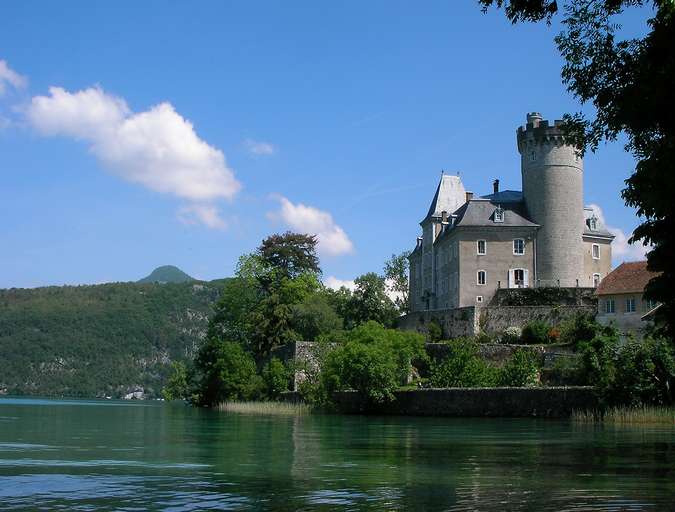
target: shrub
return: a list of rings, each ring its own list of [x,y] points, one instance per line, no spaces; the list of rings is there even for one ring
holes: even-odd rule
[[[199,351],[195,360],[195,368],[197,372],[198,392],[198,402],[202,405],[211,406],[223,401],[234,400],[250,400],[258,397],[262,387],[262,379],[257,375],[255,361],[238,343],[223,341],[213,338],[209,338]]]
[[[407,383],[412,373],[413,360],[425,360],[424,339],[420,334],[389,329],[385,329],[382,325],[372,321],[361,325],[349,332],[347,342],[329,351],[322,357],[318,388],[310,389],[310,385],[306,386],[308,392],[318,401],[329,399],[332,392],[350,389],[356,390],[370,403],[380,403],[392,400],[396,389]]]
[[[273,399],[278,398],[282,392],[289,390],[289,382],[291,378],[291,371],[277,358],[272,358],[263,368],[262,373],[262,377],[265,388],[265,393],[268,398]]]
[[[560,342],[571,345],[576,348],[582,344],[590,342],[601,330],[602,326],[596,322],[593,318],[587,315],[580,314],[563,322],[560,327]]]
[[[519,387],[534,386],[538,384],[540,363],[539,358],[536,354],[529,350],[523,349],[517,349],[514,353],[500,370],[498,380],[498,385],[510,387]]]
[[[511,326],[506,329],[502,334],[501,338],[501,342],[505,344],[516,344],[520,341],[522,333],[522,329],[515,326]]]
[[[162,396],[167,400],[184,400],[189,398],[189,383],[187,370],[184,364],[179,361],[174,361],[172,364],[172,372],[168,380],[166,385],[162,390]]]
[[[614,363],[618,341],[618,334],[615,330],[607,329],[597,335],[591,341],[580,343],[581,358],[582,362],[581,369],[581,374],[585,383],[594,386],[601,394],[606,393],[614,379],[615,368]]]
[[[430,342],[434,343],[442,339],[443,335],[442,328],[438,322],[432,320],[428,323],[427,328],[428,337]]]
[[[448,357],[439,363],[432,363],[429,381],[433,387],[487,387],[495,385],[498,371],[478,356],[475,343],[464,340],[458,340],[451,343],[452,349]]]
[[[523,329],[521,338],[523,343],[528,344],[545,344],[550,341],[549,334],[551,327],[548,323],[540,320],[534,320],[527,324]]]
[[[607,400],[612,404],[617,405],[638,406],[643,404],[660,405],[673,404],[673,385],[675,385],[675,366],[671,349],[665,340],[658,340],[648,339],[643,342],[631,341],[617,350],[614,362],[614,377],[603,391]]]

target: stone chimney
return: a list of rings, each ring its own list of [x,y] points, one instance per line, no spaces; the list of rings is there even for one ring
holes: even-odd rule
[[[468,202],[472,200],[473,196],[473,192],[467,191],[466,192],[466,202]]]
[[[493,193],[496,194],[499,192],[499,179],[495,179],[493,182]]]

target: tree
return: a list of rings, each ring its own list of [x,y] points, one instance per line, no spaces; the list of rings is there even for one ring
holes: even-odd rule
[[[257,397],[262,387],[262,382],[256,371],[256,365],[252,357],[238,343],[209,338],[201,347],[195,359],[195,366],[198,390],[198,400],[201,405],[213,406],[223,401],[252,399]]]
[[[389,284],[390,289],[395,295],[394,302],[400,314],[406,314],[409,310],[409,262],[408,258],[410,253],[409,251],[405,251],[397,255],[392,254],[391,258],[385,262],[384,275]]]
[[[371,320],[381,324],[387,327],[391,327],[395,322],[398,315],[394,304],[387,294],[386,291],[385,279],[375,273],[371,272],[363,275],[355,279],[355,289],[349,301],[347,322],[354,326]]]
[[[189,398],[189,382],[187,370],[184,364],[179,361],[172,362],[172,372],[168,380],[166,385],[162,390],[162,396],[167,400],[184,400]]]
[[[636,170],[627,180],[622,195],[627,205],[635,208],[642,221],[632,234],[631,242],[653,246],[647,255],[648,269],[662,273],[651,280],[646,289],[647,297],[663,303],[659,311],[670,337],[674,335],[675,301],[675,203],[673,196],[675,189],[675,110],[671,99],[675,83],[675,4],[672,0],[567,0],[564,4],[563,32],[554,39],[565,61],[562,71],[563,84],[583,103],[592,102],[597,115],[590,120],[580,113],[564,115],[566,137],[582,151],[588,149],[595,151],[602,140],[615,140],[622,132],[628,139],[626,147],[636,158]],[[485,10],[493,5],[505,10],[506,15],[513,23],[549,21],[561,11],[556,0],[478,0]],[[648,22],[650,30],[643,38],[617,40],[618,23],[615,18],[629,6],[653,6],[655,14]]]
[[[308,272],[320,274],[319,260],[316,254],[316,247],[317,241],[316,236],[289,232],[282,234],[275,234],[264,239],[257,252],[261,259],[270,267],[278,271],[281,276],[291,279]]]

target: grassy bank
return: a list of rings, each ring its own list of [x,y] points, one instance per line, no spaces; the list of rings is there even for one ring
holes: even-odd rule
[[[608,425],[675,425],[675,407],[657,407],[645,406],[643,407],[622,407],[612,408],[605,411],[574,411],[571,418],[574,422],[581,423],[598,423]]]
[[[301,403],[269,402],[254,401],[244,402],[235,401],[237,402],[225,402],[221,403],[217,406],[217,410],[230,413],[261,415],[272,415],[293,416],[311,414],[311,409],[307,404]]]

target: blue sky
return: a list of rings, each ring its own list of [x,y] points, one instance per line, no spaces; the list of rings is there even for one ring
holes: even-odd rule
[[[499,11],[484,15],[473,0],[448,2],[113,2],[13,2],[0,6],[0,172],[0,288],[137,280],[161,264],[174,264],[197,278],[210,279],[231,275],[239,255],[252,251],[267,234],[290,229],[320,232],[323,275],[345,281],[371,270],[380,271],[387,256],[412,248],[441,172],[460,172],[466,188],[478,194],[490,193],[492,180],[499,177],[503,188],[520,189],[520,173],[514,133],[529,111],[541,111],[547,120],[581,108],[560,83],[561,59],[553,43],[558,25],[511,25]],[[633,210],[624,206],[619,194],[635,163],[617,142],[585,157],[585,202],[599,205],[616,233],[629,234],[638,223]],[[618,243],[614,262],[640,257],[640,250]],[[626,16],[627,29],[640,33],[644,16],[638,9]]]

